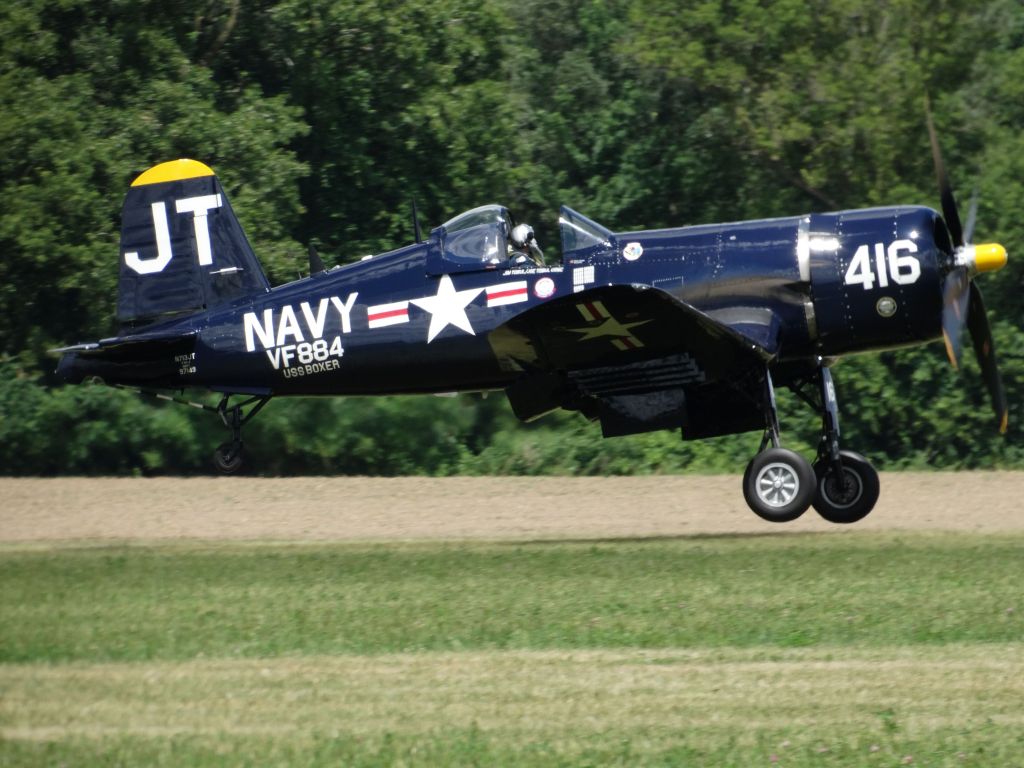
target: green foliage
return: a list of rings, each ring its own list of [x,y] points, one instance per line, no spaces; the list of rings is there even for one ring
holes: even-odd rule
[[[702,117],[727,153],[735,153],[740,163],[755,170],[742,185],[764,216],[766,185],[783,194],[777,204],[789,212],[801,199],[817,208],[889,203],[916,193],[926,202],[934,197],[927,137],[923,129],[924,93],[947,94],[963,81],[988,34],[987,21],[974,1],[952,0],[935,13],[933,5],[915,0],[879,4],[870,0],[828,0],[809,4],[801,0],[783,0],[775,3],[708,1],[680,9],[663,0],[638,0],[631,9],[638,58],[705,102]],[[952,158],[959,159],[953,147],[948,148]],[[757,169],[775,178],[770,182]]]
[[[1011,264],[994,279],[982,278],[1011,404],[1008,438],[992,437],[989,409],[972,360],[961,376],[948,372],[939,347],[847,360],[837,368],[845,441],[887,467],[1021,466],[1024,459],[1022,388],[1024,253],[1024,10],[1016,0],[901,0],[880,5],[868,0],[668,2],[664,0],[392,0],[382,1],[216,0],[194,9],[150,1],[14,0],[0,8],[0,183],[0,354],[7,360],[0,385],[4,472],[199,472],[221,433],[214,419],[95,390],[52,390],[46,349],[112,332],[120,199],[133,176],[155,162],[188,155],[214,165],[272,282],[294,278],[306,243],[316,241],[327,259],[346,262],[411,240],[407,202],[414,197],[429,226],[481,202],[503,202],[535,227],[548,254],[558,251],[554,209],[564,202],[618,230],[739,219],[872,204],[937,203],[923,114],[924,94],[930,94],[948,165],[962,192],[980,191],[977,238],[1006,244]],[[563,417],[520,428],[499,399],[448,401],[403,398],[371,403],[323,400],[273,404],[246,431],[267,472],[566,472],[735,471],[753,451],[754,435],[688,444],[667,433],[602,442],[594,425]],[[785,402],[784,425],[809,451],[816,441],[813,415]]]
[[[0,215],[0,303],[0,355],[30,349],[34,353],[74,337],[93,338],[110,334],[116,290],[116,254],[120,228],[118,204],[133,177],[149,166],[174,157],[195,156],[223,169],[224,185],[237,204],[239,216],[272,276],[282,277],[282,252],[295,246],[289,238],[301,210],[296,182],[305,167],[286,146],[307,129],[284,97],[265,97],[258,85],[217,82],[197,51],[201,37],[192,26],[201,22],[179,12],[178,7],[158,2],[55,2],[16,0],[0,9],[0,139],[6,150],[0,158],[0,192],[5,202]]]
[[[474,416],[472,402],[467,400],[420,397],[365,399],[309,399],[275,402],[246,435],[247,443],[258,456],[276,457],[267,466],[260,460],[260,469],[270,474],[300,473],[373,475],[452,474],[458,469]]]
[[[244,72],[302,109],[309,132],[293,144],[310,169],[301,186],[306,210],[300,228],[303,238],[319,240],[343,262],[411,240],[408,200],[416,198],[426,219],[436,225],[466,207],[480,204],[481,197],[503,196],[502,176],[513,159],[504,150],[511,133],[501,116],[509,113],[505,84],[493,79],[501,74],[502,53],[500,32],[506,25],[500,6],[494,2],[407,0],[403,2],[280,1],[258,11],[243,12],[238,28],[226,43],[219,68],[223,74]]]
[[[462,473],[486,475],[572,475],[594,476],[675,473],[686,471],[709,473],[729,473],[744,465],[756,450],[758,436],[735,436],[700,442],[682,442],[678,433],[665,431],[623,437],[608,441],[602,439],[599,425],[587,423],[579,417],[567,414],[550,417],[542,424],[497,432],[490,443],[482,451],[465,459],[461,467]]]
[[[844,443],[861,447],[866,455],[887,468],[923,469],[940,467],[962,469],[1020,467],[1024,461],[1024,416],[1015,397],[1024,390],[1024,359],[1019,352],[1024,341],[1024,331],[998,321],[992,327],[1004,382],[1011,403],[1010,426],[1006,435],[997,434],[997,421],[972,352],[965,352],[963,372],[952,372],[940,345],[855,358],[842,363],[834,370],[838,395],[844,407],[841,415]]]
[[[0,462],[5,474],[187,474],[210,471],[211,448],[230,436],[215,415],[167,403],[154,404],[133,393],[91,384],[46,391],[11,365],[0,366]],[[401,475],[423,473],[443,475],[458,471],[467,453],[477,415],[471,399],[407,398],[362,399],[302,399],[275,401],[246,430],[246,444],[259,458],[260,471],[270,475],[295,473]],[[217,403],[206,396],[209,406]]]
[[[129,392],[115,391],[99,386],[66,387],[49,392],[10,366],[2,366],[3,378],[0,385],[0,461],[6,474],[107,474],[160,472],[198,466],[207,460],[202,437],[185,413],[163,407],[154,408]]]

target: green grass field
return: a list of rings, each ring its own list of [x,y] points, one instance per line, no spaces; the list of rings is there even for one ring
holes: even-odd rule
[[[78,548],[6,547],[0,554],[0,765],[901,765],[1024,765],[1024,536],[854,533],[538,544],[214,544]]]

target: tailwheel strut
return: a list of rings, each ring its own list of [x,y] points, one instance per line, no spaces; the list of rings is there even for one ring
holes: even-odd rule
[[[743,488],[745,500],[753,512],[762,518],[771,522],[787,522],[797,519],[809,508],[815,493],[815,476],[809,461],[794,451],[781,447],[779,426],[774,389],[769,371],[765,370],[763,397],[762,401],[765,418],[765,429],[758,454],[749,462],[743,477]]]
[[[235,474],[241,470],[245,463],[244,445],[241,439],[241,428],[253,418],[270,400],[271,396],[254,396],[233,405],[230,404],[231,393],[224,395],[215,409],[225,426],[232,431],[232,439],[221,444],[215,449],[213,459],[215,468],[222,474]],[[248,407],[248,412],[243,411]]]

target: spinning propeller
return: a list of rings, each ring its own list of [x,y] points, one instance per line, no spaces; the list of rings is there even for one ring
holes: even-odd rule
[[[961,221],[951,185],[944,166],[931,113],[930,106],[926,102],[926,117],[936,175],[940,193],[942,213],[952,240],[952,264],[944,280],[942,326],[948,356],[953,366],[958,369],[962,350],[961,336],[964,325],[968,328],[977,358],[992,402],[1000,432],[1005,434],[1008,423],[1008,404],[997,364],[991,332],[981,292],[972,279],[979,273],[995,271],[1005,266],[1008,257],[1005,248],[997,244],[975,245],[971,243],[977,211],[977,195],[972,198],[965,230],[961,225]]]

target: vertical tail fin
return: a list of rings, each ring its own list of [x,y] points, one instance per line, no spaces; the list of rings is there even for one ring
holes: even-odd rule
[[[154,166],[135,179],[126,196],[122,213],[121,256],[117,317],[124,326],[137,327],[178,314],[189,314],[213,308],[238,298],[270,291],[269,284],[212,169],[198,161],[181,159]]]

